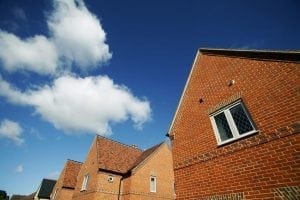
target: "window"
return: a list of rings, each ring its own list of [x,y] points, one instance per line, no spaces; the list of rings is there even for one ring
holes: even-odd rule
[[[84,176],[84,179],[82,184],[81,191],[83,191],[87,190],[88,183],[89,179],[89,174],[88,174]]]
[[[219,145],[224,144],[229,142],[240,138],[254,133],[257,132],[253,123],[249,115],[242,102],[243,101],[238,101],[212,114],[210,117],[215,134]]]
[[[156,192],[156,177],[155,176],[151,176],[150,179],[150,192]]]

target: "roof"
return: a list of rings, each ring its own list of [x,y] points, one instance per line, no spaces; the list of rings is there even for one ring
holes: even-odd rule
[[[47,179],[43,179],[39,189],[38,192],[37,196],[40,198],[46,198],[50,199],[50,196],[53,189],[56,183],[56,181],[54,180]]]
[[[132,169],[138,166],[139,165],[145,160],[160,147],[163,143],[159,143],[161,144],[158,144],[144,151],[141,156],[139,156],[135,163],[132,165],[131,169]]]
[[[154,152],[161,144],[153,146],[147,150],[143,151],[133,146],[126,145],[116,141],[106,138],[102,136],[97,136],[97,150],[98,156],[99,170],[120,174],[125,174],[129,172],[134,168],[140,164]]]
[[[77,161],[71,160],[67,160],[66,164],[65,164],[63,180],[62,183],[62,187],[66,188],[70,188],[74,189],[76,185],[77,180],[77,176],[80,170],[83,163]]]
[[[25,197],[27,196],[24,195],[12,195],[11,199],[9,200],[21,200]]]
[[[21,200],[33,200],[36,193],[35,192],[31,194],[22,198]]]
[[[31,194],[26,196],[27,195],[13,195],[11,198],[11,200],[33,200],[36,193],[35,192]]]
[[[98,157],[99,169],[107,171],[116,172],[116,173],[125,174],[142,154],[141,150],[135,147],[129,146],[109,139],[101,136],[97,136],[97,149]]]
[[[211,48],[200,48],[199,50],[201,54],[206,54],[223,55],[233,57],[242,57],[259,59],[268,60],[276,60],[289,61],[293,61],[300,62],[300,51],[298,50],[288,50],[284,51],[274,50],[260,50],[240,49],[231,49]]]

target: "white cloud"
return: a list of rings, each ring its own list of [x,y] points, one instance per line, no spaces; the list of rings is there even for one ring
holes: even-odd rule
[[[0,29],[0,59],[2,62],[4,67],[7,71],[12,72],[22,69],[32,71],[41,74],[51,74],[55,73],[57,66],[58,60],[58,56],[54,44],[45,37],[41,35],[36,36],[23,40],[13,34],[5,32]]]
[[[134,123],[135,127],[141,128],[143,123],[150,119],[151,111],[148,100],[142,100],[134,96],[129,89],[124,86],[115,84],[109,77],[105,76],[88,77],[82,78],[70,76],[63,76],[54,80],[52,85],[46,85],[35,90],[29,90],[22,92],[14,88],[8,83],[0,79],[0,95],[5,97],[10,101],[17,104],[34,106],[36,112],[42,116],[42,118],[52,123],[56,128],[65,130],[68,132],[80,132],[96,133],[104,135],[109,134],[111,129],[110,124],[121,122],[131,119]]]
[[[41,74],[53,74],[65,70],[69,70],[71,66],[76,66],[85,71],[91,68],[94,68],[108,61],[112,56],[109,50],[109,46],[105,43],[106,35],[97,17],[88,11],[82,0],[54,0],[54,9],[47,20],[49,30],[48,37],[41,35],[37,35],[26,39],[22,39],[13,34],[0,29],[0,53],[0,60],[7,71],[13,72],[21,69],[35,72]]]
[[[73,62],[80,66],[83,69],[94,67],[99,63],[108,61],[111,57],[111,53],[109,53],[109,48],[106,43],[105,45],[106,35],[97,17],[88,11],[82,0],[64,0],[62,1],[56,0],[54,5],[55,7],[54,11],[48,21],[48,26],[54,42],[61,56],[63,56],[67,62]]]
[[[9,139],[13,141],[18,145],[22,144],[24,141],[25,140],[21,138],[21,134],[23,130],[22,129],[19,124],[10,120],[6,119],[5,119],[1,122],[0,123],[0,137],[8,138]]]
[[[22,173],[24,170],[24,168],[22,164],[21,164],[17,166],[16,171],[18,173]]]

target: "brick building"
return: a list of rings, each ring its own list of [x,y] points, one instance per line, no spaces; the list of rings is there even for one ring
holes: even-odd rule
[[[86,159],[82,166],[77,178],[77,181],[72,200],[104,200],[119,200],[162,199],[174,199],[174,183],[172,157],[171,151],[168,145],[164,143],[155,146],[147,150],[143,151],[133,146],[129,146],[109,139],[101,136],[96,136],[92,144]]]
[[[69,160],[68,159],[51,193],[51,200],[71,200],[74,192],[77,181],[77,177],[82,165],[82,163],[77,161]]]
[[[286,52],[239,50],[209,49],[200,49],[197,54],[187,82],[168,133],[172,141],[173,160],[177,199],[300,199],[300,138],[299,134],[300,128],[300,52]]]

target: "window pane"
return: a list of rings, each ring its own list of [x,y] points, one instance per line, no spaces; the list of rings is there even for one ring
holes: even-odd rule
[[[230,109],[231,114],[233,118],[239,132],[239,134],[243,134],[248,132],[254,130],[254,127],[251,125],[250,121],[247,116],[241,104],[238,104]]]
[[[228,124],[227,120],[224,113],[223,112],[215,116],[214,117],[218,130],[220,137],[222,141],[232,138],[233,136]]]

